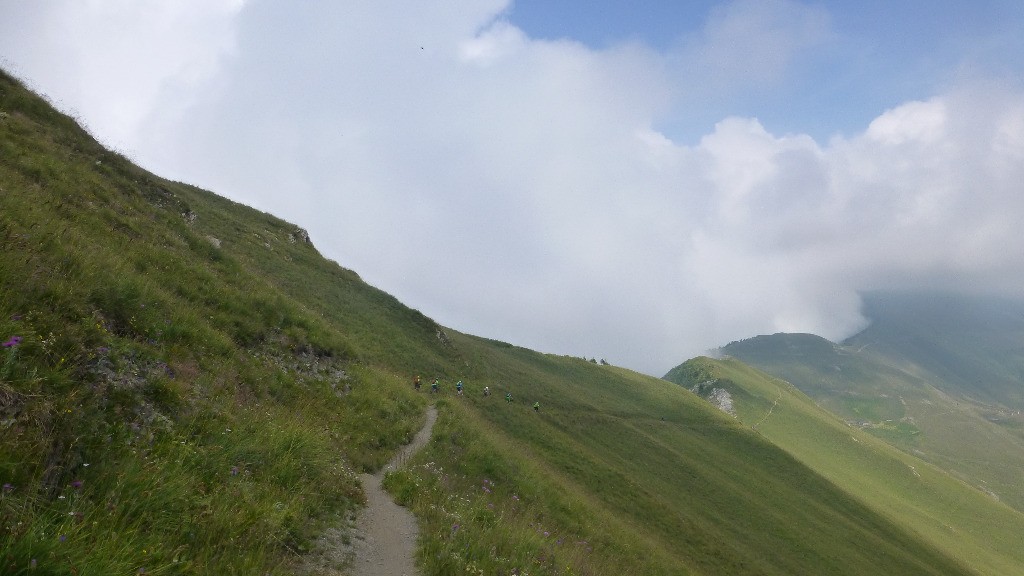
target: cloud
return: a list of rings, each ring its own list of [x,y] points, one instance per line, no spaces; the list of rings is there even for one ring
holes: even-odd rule
[[[29,76],[30,84],[56,100],[102,134],[105,142],[118,147],[127,147],[145,136],[134,133],[145,116],[167,101],[160,96],[167,89],[188,100],[175,102],[174,106],[186,106],[199,88],[216,73],[223,58],[231,53],[234,44],[232,22],[244,5],[244,0],[183,0],[175,2],[118,0],[71,2],[60,0],[40,0],[30,4],[9,0],[0,2],[5,22],[0,25],[0,53],[14,72]]]
[[[186,180],[306,226],[321,251],[412,306],[457,329],[546,351],[598,357],[657,375],[686,358],[738,338],[785,329],[841,338],[862,326],[858,290],[929,287],[1017,292],[1024,286],[1021,183],[1024,179],[1024,99],[1019,87],[972,80],[884,111],[854,134],[822,142],[802,133],[774,134],[753,116],[722,116],[700,137],[686,141],[659,128],[665,119],[702,113],[748,90],[766,94],[800,76],[801,63],[835,34],[824,10],[789,2],[736,2],[715,10],[701,33],[665,53],[634,42],[597,50],[572,41],[536,41],[507,21],[508,2],[354,2],[295,6],[272,2],[224,2],[193,11],[154,1],[129,10],[117,2],[90,4],[52,2],[15,20],[33,30],[52,22],[81,24],[71,37],[55,33],[0,48],[29,77],[79,110],[108,142],[123,138],[135,157],[160,174]]]
[[[794,64],[811,50],[824,43],[831,35],[831,28],[827,12],[823,8],[804,5],[784,0],[740,0],[721,5],[713,10],[701,33],[684,44],[685,59],[702,80],[713,82],[718,90],[779,84],[793,69]]]

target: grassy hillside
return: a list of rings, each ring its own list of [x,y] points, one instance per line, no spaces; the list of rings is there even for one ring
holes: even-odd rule
[[[846,421],[903,450],[934,464],[1024,512],[1024,480],[1019,473],[1024,467],[1024,424],[1018,412],[1004,405],[982,403],[964,395],[970,392],[954,382],[941,379],[929,364],[923,365],[899,355],[909,344],[889,348],[880,337],[873,346],[866,343],[835,344],[817,336],[802,334],[775,334],[732,343],[723,348],[724,352],[791,383]],[[938,332],[930,340],[923,329],[913,340],[916,350],[936,349],[929,342],[950,339],[949,330]],[[999,372],[999,366],[993,366],[987,373]],[[908,323],[889,320],[891,324],[904,325]],[[884,329],[884,333],[896,333],[896,329]],[[857,339],[869,339],[867,333]]]
[[[756,431],[877,512],[985,574],[1024,574],[1024,551],[1020,546],[1019,534],[1024,525],[1024,515],[965,485],[939,469],[893,448],[856,427],[850,426],[817,405],[794,386],[750,367],[735,359],[717,360],[697,357],[674,369],[666,378],[687,387],[704,384],[730,391],[738,420]]]
[[[612,367],[601,367],[578,359],[549,357],[513,347],[495,349],[493,343],[460,336],[454,341],[469,357],[472,383],[489,384],[499,394],[486,398],[476,395],[444,403],[439,430],[417,469],[391,476],[392,485],[425,520],[433,537],[424,548],[422,560],[438,575],[482,568],[485,573],[507,573],[523,564],[508,559],[527,549],[531,565],[545,574],[765,574],[962,573],[963,569],[872,511],[758,436],[707,406],[695,396],[675,385]],[[517,400],[508,405],[501,396],[508,389]],[[530,409],[534,399],[542,403],[539,413]]]
[[[0,76],[0,333],[6,345],[0,350],[0,569],[5,574],[284,573],[326,523],[359,507],[363,495],[354,472],[378,467],[420,424],[424,400],[407,391],[395,371],[406,365],[439,366],[450,358],[431,321],[359,281],[355,274],[321,258],[296,227],[189,187],[160,180],[101,147],[79,128],[8,77]],[[387,353],[392,367],[372,363]]]
[[[0,73],[0,415],[0,572],[7,574],[298,574],[328,526],[347,531],[347,520],[364,499],[355,472],[376,469],[419,427],[428,398],[408,385],[413,374],[441,378],[440,420],[430,445],[412,469],[387,478],[391,490],[416,511],[424,527],[419,558],[426,574],[480,573],[497,574],[963,574],[970,568],[875,511],[771,444],[675,385],[609,366],[549,356],[445,329],[321,256],[296,226],[188,186],[163,180],[105,150],[73,123],[7,76]],[[455,397],[449,387],[458,377],[467,381],[467,397]],[[481,386],[489,384],[496,394],[482,398]]]

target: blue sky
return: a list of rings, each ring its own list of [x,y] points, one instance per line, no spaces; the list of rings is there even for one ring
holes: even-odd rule
[[[926,97],[951,85],[961,73],[1024,77],[1024,3],[1018,1],[864,0],[860,1],[809,2],[804,5],[820,10],[827,22],[828,33],[807,52],[783,80],[765,90],[752,89],[746,94],[731,94],[700,121],[680,122],[674,127],[669,119],[667,129],[678,128],[680,136],[709,129],[708,124],[725,114],[757,116],[766,126],[780,132],[806,132],[820,138],[861,129],[867,122],[896,103]],[[599,50],[625,42],[640,42],[667,53],[699,37],[708,20],[728,10],[729,4],[717,1],[687,1],[683,2],[602,0],[593,2],[565,0],[515,0],[508,13],[509,20],[534,38],[577,41]]]
[[[843,339],[864,326],[859,292],[884,289],[1024,294],[1024,2],[807,2],[796,0],[741,0],[673,3],[476,0],[360,0],[296,3],[285,0],[0,0],[0,63],[81,120],[101,140],[160,175],[200,186],[303,226],[322,253],[448,327],[548,352],[600,358],[655,375],[728,341],[783,330]]]

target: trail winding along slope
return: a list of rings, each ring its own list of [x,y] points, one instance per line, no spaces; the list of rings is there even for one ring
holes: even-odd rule
[[[382,488],[381,483],[386,472],[398,468],[428,442],[437,416],[436,408],[428,407],[426,423],[416,435],[411,443],[403,447],[385,467],[375,475],[363,474],[362,479],[368,503],[359,518],[356,531],[363,537],[355,542],[355,557],[352,567],[352,576],[413,576],[418,574],[415,565],[415,548],[418,535],[418,529],[415,518],[409,510],[396,504]]]

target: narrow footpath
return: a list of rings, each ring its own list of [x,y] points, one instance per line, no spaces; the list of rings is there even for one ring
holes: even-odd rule
[[[428,443],[437,415],[435,407],[429,405],[425,424],[410,443],[402,447],[392,460],[375,475],[362,474],[361,478],[367,498],[367,505],[358,518],[356,534],[360,535],[353,544],[355,554],[351,569],[352,576],[415,576],[419,574],[415,566],[415,551],[418,534],[416,519],[409,510],[394,503],[381,486],[384,475],[389,471],[399,469],[420,449]]]

